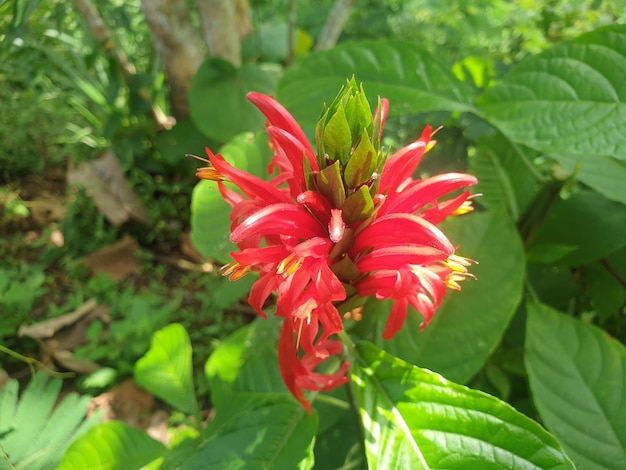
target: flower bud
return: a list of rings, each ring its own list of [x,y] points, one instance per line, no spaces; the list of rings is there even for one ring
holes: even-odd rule
[[[357,85],[354,76],[343,88],[328,108],[324,107],[316,128],[317,160],[320,168],[324,168],[339,161],[342,178],[348,192],[347,197],[355,189],[371,180],[371,176],[378,168],[381,158],[379,135],[373,135],[375,126],[370,106],[362,87]]]

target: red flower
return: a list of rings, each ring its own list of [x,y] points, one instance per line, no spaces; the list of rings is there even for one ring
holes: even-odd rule
[[[239,248],[223,272],[234,280],[254,270],[260,274],[250,292],[249,303],[264,318],[263,305],[272,293],[277,293],[276,315],[284,317],[279,344],[279,363],[282,376],[290,392],[311,412],[303,390],[327,390],[347,381],[345,374],[350,364],[344,360],[336,373],[321,373],[315,369],[329,357],[343,355],[342,342],[329,338],[344,328],[337,306],[346,300],[347,294],[395,300],[383,336],[390,339],[402,326],[410,305],[424,316],[423,329],[430,321],[449,287],[458,289],[458,282],[468,275],[469,260],[455,255],[455,247],[435,225],[448,216],[471,211],[468,190],[444,201],[438,199],[476,183],[474,176],[463,174],[438,175],[421,181],[411,178],[425,152],[433,145],[431,128],[427,127],[417,141],[401,149],[386,159],[380,147],[380,139],[388,107],[387,100],[381,100],[372,118],[361,90],[352,81],[325,112],[316,130],[318,153],[314,152],[304,133],[293,117],[273,97],[251,92],[248,97],[268,119],[267,130],[274,155],[270,170],[277,169],[279,174],[268,182],[233,167],[220,156],[207,149],[209,166],[197,170],[198,177],[217,181],[221,194],[231,206],[231,239]],[[232,182],[241,192],[230,190],[222,181]],[[350,130],[343,134],[336,132],[338,128]]]

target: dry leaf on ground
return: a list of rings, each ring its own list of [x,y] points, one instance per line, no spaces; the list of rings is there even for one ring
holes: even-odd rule
[[[131,218],[143,223],[147,222],[147,211],[125,178],[122,169],[116,156],[112,151],[108,150],[99,158],[93,161],[82,163],[75,168],[68,171],[67,180],[70,185],[83,185],[94,200],[95,205],[113,225],[119,226]]]
[[[125,235],[120,241],[91,253],[83,257],[82,260],[92,274],[96,275],[102,273],[110,277],[113,281],[118,282],[122,280],[132,273],[137,271],[139,264],[135,256],[139,249],[139,245],[132,237]]]

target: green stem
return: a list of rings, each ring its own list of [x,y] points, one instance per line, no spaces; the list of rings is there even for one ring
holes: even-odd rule
[[[367,456],[365,450],[365,431],[362,419],[361,420],[360,408],[354,392],[354,381],[349,381],[345,386],[350,406],[356,418],[362,456],[363,462],[367,462]],[[354,343],[346,331],[344,330],[338,333],[338,335],[348,350],[351,357],[361,363],[363,363],[357,351]]]
[[[347,410],[351,409],[350,404],[343,400],[341,400],[332,396],[327,395],[323,394],[318,394],[315,399],[316,401],[320,402],[324,402],[328,404],[336,407],[343,410]]]
[[[543,183],[547,182],[547,180],[544,176],[540,174],[532,163],[528,158],[524,152],[519,148],[520,147],[507,137],[505,137],[508,141],[526,167],[538,182]]]
[[[72,372],[58,372],[51,369],[47,366],[41,362],[33,358],[27,357],[20,354],[0,344],[0,352],[3,352],[21,361],[26,363],[30,369],[32,375],[35,375],[35,370],[33,366],[36,365],[45,370],[50,375],[55,377],[64,378],[69,378],[74,377],[75,374]]]

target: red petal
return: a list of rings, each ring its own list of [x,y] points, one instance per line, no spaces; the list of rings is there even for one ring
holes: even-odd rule
[[[337,243],[342,239],[346,225],[342,217],[342,211],[339,209],[331,209],[331,218],[328,225],[329,237],[332,242]]]
[[[300,376],[306,375],[307,371],[302,364],[297,354],[293,336],[292,323],[291,319],[286,318],[283,322],[279,339],[278,350],[278,358],[280,371],[285,384],[294,397],[298,400],[307,411],[312,415],[312,411],[311,406],[304,394],[302,387],[298,384]]]
[[[445,260],[449,255],[436,248],[425,246],[392,246],[376,249],[356,262],[356,266],[362,274],[366,274],[380,270],[397,270],[412,265],[426,265]]]
[[[381,206],[379,214],[382,215],[392,213],[413,213],[451,192],[477,183],[477,179],[472,175],[456,173],[449,173],[435,176],[424,180],[412,182],[399,193],[390,193],[385,203]]]
[[[276,126],[286,131],[302,143],[312,155],[314,153],[302,129],[290,113],[279,103],[270,96],[255,92],[251,92],[247,94],[247,99],[253,103],[266,117],[268,121],[271,125]]]
[[[382,171],[380,183],[380,192],[384,193],[395,190],[405,179],[411,176],[419,164],[429,142],[432,134],[432,128],[427,125],[421,136],[418,140],[399,150],[389,157],[386,162]]]
[[[401,329],[406,319],[408,308],[408,302],[406,298],[395,300],[385,326],[385,330],[382,334],[382,338],[386,340],[392,339],[395,334]]]
[[[261,209],[250,215],[239,224],[232,232],[230,238],[235,243],[236,243],[248,237],[256,235],[285,235],[303,239],[326,235],[322,226],[307,212],[303,209],[292,204],[280,203],[268,206]]]
[[[297,196],[297,202],[304,206],[322,223],[328,223],[331,209],[332,208],[330,202],[318,192],[309,190],[302,193]]]
[[[458,209],[470,196],[470,191],[465,191],[456,198],[439,203],[432,207],[420,213],[419,215],[430,222],[435,224],[439,223]]]
[[[281,191],[267,182],[253,175],[232,166],[219,154],[215,155],[207,148],[206,150],[212,165],[229,181],[234,184],[245,194],[251,199],[258,198],[262,199],[266,204],[270,204],[290,201],[289,197]]]
[[[454,248],[444,233],[434,225],[419,216],[411,214],[391,214],[377,219],[371,224],[358,233],[350,253],[352,259],[357,259],[359,253],[364,250],[386,246],[403,245],[430,246],[448,254],[454,253]]]

